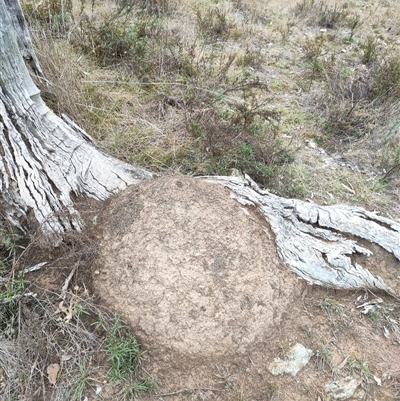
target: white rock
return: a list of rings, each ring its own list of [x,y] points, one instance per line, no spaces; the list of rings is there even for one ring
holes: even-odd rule
[[[352,397],[360,383],[360,382],[351,376],[344,377],[345,378],[329,383],[325,386],[325,391],[327,395],[335,399],[344,400],[348,399],[348,398]]]
[[[313,354],[313,351],[304,347],[301,343],[297,343],[288,353],[286,361],[279,358],[275,358],[274,361],[270,364],[269,369],[272,375],[290,374],[294,376],[308,363],[310,359]]]

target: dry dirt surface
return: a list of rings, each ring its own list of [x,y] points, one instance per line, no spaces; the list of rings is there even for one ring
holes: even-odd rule
[[[385,294],[370,294],[362,292],[338,292],[308,286],[294,275],[278,258],[272,234],[266,222],[251,208],[245,208],[230,197],[229,191],[194,178],[180,177],[164,177],[133,186],[108,202],[98,220],[101,229],[100,252],[92,284],[98,296],[115,311],[124,315],[130,323],[134,333],[147,351],[146,371],[157,378],[159,390],[148,399],[240,400],[329,400],[324,388],[327,383],[349,376],[354,377],[359,385],[352,399],[391,400],[400,398],[400,360],[398,320],[399,312],[396,301]],[[314,352],[311,361],[295,376],[288,375],[272,376],[269,367],[276,357],[286,358],[292,346],[298,342]],[[367,312],[361,305],[380,296],[381,300]]]

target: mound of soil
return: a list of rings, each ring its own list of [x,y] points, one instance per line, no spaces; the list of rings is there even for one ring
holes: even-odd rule
[[[260,346],[268,340],[270,328],[279,326],[284,312],[293,302],[293,294],[298,280],[279,260],[271,231],[263,219],[258,217],[255,211],[244,207],[230,197],[226,189],[206,183],[196,179],[179,177],[157,179],[130,188],[111,201],[103,218],[104,231],[99,259],[101,263],[100,273],[95,280],[94,285],[101,297],[117,311],[124,314],[132,324],[136,333],[151,352],[167,355],[171,363],[200,358],[215,363],[230,356],[245,355],[253,347]]]
[[[396,329],[388,334],[384,313],[374,324],[354,306],[368,299],[368,294],[329,290],[308,286],[286,267],[278,257],[273,236],[267,223],[254,209],[240,205],[225,188],[196,179],[185,177],[165,177],[134,185],[107,202],[103,212],[99,215],[97,229],[100,233],[99,253],[92,285],[98,296],[115,311],[124,315],[147,352],[146,371],[157,378],[161,395],[170,399],[217,400],[247,399],[251,400],[284,399],[298,400],[321,399],[325,385],[334,379],[351,374],[361,382],[360,373],[345,361],[365,361],[374,375],[385,380],[382,388],[375,388],[394,395],[393,376],[396,371],[398,347]],[[271,376],[269,366],[276,356],[283,356],[297,342],[314,351],[314,358],[295,376]],[[363,381],[368,387],[359,386],[357,397],[375,394],[374,382],[371,376]],[[391,305],[391,298],[381,294],[385,301],[383,305]]]

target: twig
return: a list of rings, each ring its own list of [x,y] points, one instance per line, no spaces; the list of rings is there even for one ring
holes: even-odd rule
[[[204,388],[187,388],[189,389],[184,389],[169,393],[159,394],[154,395],[154,397],[163,397],[175,395],[186,392],[203,391],[207,391],[218,392],[225,391],[225,389]]]
[[[4,304],[11,302],[15,300],[17,300],[24,297],[36,297],[37,295],[38,294],[31,292],[27,292],[29,293],[19,294],[15,295],[11,297],[1,299],[0,302]]]
[[[384,180],[388,178],[388,176],[392,174],[396,169],[400,168],[400,163],[398,163],[393,166],[386,172],[382,178]]]
[[[36,271],[40,269],[48,263],[49,262],[44,262],[37,264],[28,268],[26,268],[23,270],[23,274],[25,274],[31,272]]]
[[[66,292],[68,288],[70,281],[72,278],[77,268],[78,268],[79,263],[78,261],[66,279],[62,288],[61,291],[60,297],[64,300],[65,300],[66,294]]]

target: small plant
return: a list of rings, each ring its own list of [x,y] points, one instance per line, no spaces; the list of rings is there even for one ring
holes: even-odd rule
[[[74,43],[79,47],[92,54],[104,65],[117,63],[123,60],[133,60],[140,61],[144,55],[147,45],[150,30],[153,29],[153,25],[154,21],[150,18],[141,20],[141,19],[130,20],[110,17],[104,19],[100,24],[89,20],[82,20],[81,34],[75,38]]]
[[[273,401],[277,399],[278,399],[278,386],[274,383],[267,383],[267,384],[263,390],[263,396],[264,396],[266,400]]]
[[[137,4],[149,13],[155,15],[159,17],[172,11],[172,2],[169,0],[140,0],[134,3]],[[117,1],[121,4],[127,3],[129,5],[133,1],[129,0],[119,0]]]
[[[50,26],[51,30],[55,32],[63,30],[66,28],[67,21],[72,12],[72,0],[44,0],[40,1],[30,0],[23,0],[22,5],[24,9],[25,16],[30,20],[34,20],[43,25]]]
[[[4,333],[7,338],[13,338],[17,335],[16,331],[19,315],[19,298],[27,284],[27,281],[21,276],[20,276],[9,279],[0,279],[0,331]]]
[[[325,45],[326,37],[324,34],[318,34],[315,38],[307,39],[304,46],[305,56],[306,60],[310,63],[310,67],[311,71],[310,76],[310,81],[314,80],[322,75],[324,70],[324,66],[323,62],[321,58],[325,49]]]
[[[235,378],[230,372],[228,367],[224,366],[217,366],[218,371],[219,372],[214,375],[218,378],[221,379],[222,383],[227,389],[232,388],[235,382]]]
[[[337,329],[342,329],[345,327],[349,326],[349,319],[347,315],[343,306],[334,298],[328,295],[323,298],[319,306],[324,310],[333,326]]]
[[[362,45],[361,43],[361,48],[363,51],[362,55],[361,60],[363,64],[369,64],[375,61],[378,54],[378,47],[376,38],[373,36],[368,36],[366,40]]]
[[[140,366],[143,360],[144,353],[140,348],[136,339],[129,331],[127,327],[119,316],[115,316],[107,330],[107,339],[105,348],[105,352],[110,366],[108,374],[112,380],[120,380],[135,372],[138,366]]]
[[[360,375],[363,380],[367,383],[370,383],[373,375],[368,365],[367,361],[361,359],[357,359],[352,357],[349,357],[347,361],[346,367],[347,367],[351,374],[356,373]]]
[[[151,377],[146,377],[137,382],[133,383],[125,383],[122,390],[118,394],[121,399],[125,401],[130,401],[134,399],[141,393],[145,392],[150,393],[154,392],[157,388],[157,383],[155,379]]]
[[[80,302],[77,302],[73,304],[73,316],[77,319],[79,319],[81,315],[89,315],[90,313],[87,309],[86,305],[85,304]]]
[[[90,360],[87,364],[85,360],[77,363],[77,370],[74,376],[74,383],[71,387],[71,400],[78,401],[82,400],[83,395],[90,385],[92,380],[90,376],[91,371],[90,366]]]
[[[384,58],[383,61],[375,62],[371,69],[370,99],[375,102],[384,103],[400,94],[400,61],[399,57],[390,55]]]
[[[354,25],[353,31],[357,25],[354,21],[357,20],[357,16],[351,15],[345,4],[341,5],[335,4],[330,6],[326,1],[312,0],[303,0],[297,4],[294,9],[294,15],[305,20],[307,24],[311,26],[315,25],[323,28],[336,29],[340,26],[347,25],[350,18],[351,27]]]
[[[199,31],[203,37],[209,40],[222,39],[227,39],[230,35],[232,29],[234,25],[228,18],[226,13],[218,7],[212,7],[214,8],[209,8],[203,13],[199,10],[197,11],[196,18],[197,26]]]
[[[327,367],[331,368],[332,358],[332,351],[330,347],[325,345],[322,349],[317,352],[317,362],[319,370],[324,370],[326,366]]]
[[[344,310],[343,305],[342,305],[334,298],[328,295],[323,298],[323,299],[320,305],[322,309],[328,313],[332,313],[332,312],[336,313],[340,315],[344,315]]]
[[[27,282],[22,275],[18,275],[12,272],[11,278],[9,274],[5,277],[0,277],[0,331],[4,333],[7,338],[14,338],[16,335],[16,327],[19,315],[19,299],[27,284]],[[22,239],[17,235],[5,229],[0,229],[0,274],[7,272],[11,269],[15,261],[15,254],[17,250],[23,248],[18,242]]]
[[[368,99],[370,88],[369,74],[366,68],[362,66],[354,70],[347,68],[342,63],[333,61],[331,64],[324,67],[324,74],[323,93],[320,99],[323,109],[323,114],[324,120],[323,124],[327,137],[347,137],[358,138],[363,135],[370,122],[372,117],[368,111]]]
[[[400,134],[399,128],[400,126],[400,122],[397,118],[387,129],[384,135],[383,144],[381,148],[381,153],[382,165],[386,170],[381,180],[384,181],[388,180],[391,175],[400,169],[400,146],[399,142]]]
[[[24,248],[18,242],[22,239],[19,235],[5,229],[0,228],[0,269],[6,265],[10,263],[15,254],[16,250]]]
[[[279,356],[283,359],[287,359],[289,354],[293,347],[293,345],[290,340],[283,340],[279,345]]]
[[[236,63],[238,66],[249,67],[258,69],[262,66],[265,61],[265,57],[259,49],[253,49],[249,46],[246,46],[245,52],[236,58]]]

